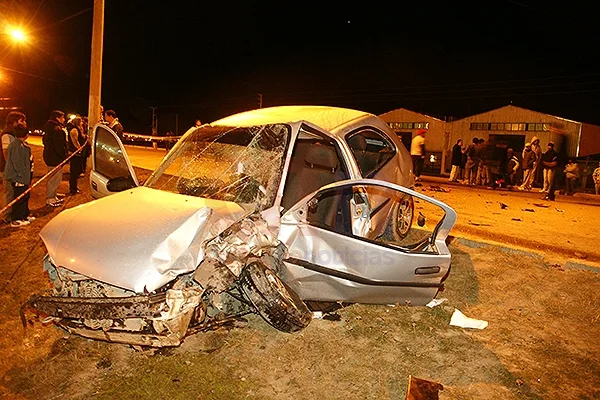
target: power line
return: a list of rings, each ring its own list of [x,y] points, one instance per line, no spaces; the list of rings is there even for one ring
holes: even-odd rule
[[[9,71],[27,76],[33,77],[57,83],[59,83],[71,86],[77,87],[80,86],[72,83],[71,83],[42,76],[29,73],[1,66],[0,65],[0,69],[1,69]]]

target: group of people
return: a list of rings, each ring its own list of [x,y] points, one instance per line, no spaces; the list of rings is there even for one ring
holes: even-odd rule
[[[65,195],[57,192],[63,177],[64,162],[70,155],[69,166],[69,191],[72,196],[81,192],[78,187],[78,178],[85,175],[91,150],[88,138],[88,118],[84,116],[77,116],[67,121],[64,111],[54,110],[43,127],[43,160],[46,165],[49,176],[46,183],[46,204],[51,207],[58,207],[62,205]],[[30,147],[26,141],[29,134],[26,115],[19,111],[12,111],[6,116],[5,126],[0,135],[2,146],[0,154],[0,177],[3,187],[0,210],[10,203],[15,199],[19,199],[5,213],[2,217],[4,222],[8,223],[13,227],[20,227],[28,225],[35,220],[35,216],[30,215],[29,204],[30,195],[27,191],[31,184],[33,173],[34,162]],[[102,111],[100,122],[109,126],[123,140],[123,128],[113,110]]]
[[[465,147],[462,139],[458,139],[452,149],[450,182],[461,182],[467,185],[483,185],[491,188],[502,187],[510,188],[515,187],[523,191],[531,191],[537,176],[539,175],[542,187],[539,192],[545,194],[545,199],[553,200],[557,182],[557,175],[563,174],[566,182],[565,193],[572,196],[575,192],[576,183],[580,176],[579,167],[574,158],[570,158],[564,167],[559,167],[559,155],[555,149],[555,144],[551,141],[547,143],[546,149],[542,150],[539,138],[534,136],[531,141],[526,143],[520,159],[513,149],[493,143],[486,143],[485,139],[479,138],[474,138],[471,144]],[[520,170],[522,174],[521,180],[519,174]]]
[[[60,207],[64,199],[64,195],[57,193],[63,174],[62,164],[71,153],[76,153],[70,160],[69,187],[70,194],[74,195],[80,192],[77,186],[78,178],[84,173],[89,154],[87,117],[75,117],[67,122],[64,112],[55,109],[42,129],[44,133],[42,142],[44,146],[43,157],[48,173],[52,173],[46,183],[46,205],[53,207]]]

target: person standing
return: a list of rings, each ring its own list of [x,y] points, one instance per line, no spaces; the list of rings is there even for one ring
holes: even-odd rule
[[[541,159],[543,170],[543,187],[540,191],[540,193],[548,193],[549,189],[555,173],[556,167],[558,164],[558,153],[554,149],[554,142],[549,142],[547,146],[547,150],[542,155],[542,159]]]
[[[576,183],[580,176],[579,167],[574,158],[569,158],[564,170],[565,175],[566,179],[566,195],[571,196],[575,193],[575,187]]]
[[[64,112],[57,110],[53,110],[50,117],[42,129],[44,133],[43,140],[44,149],[43,152],[43,158],[49,172],[62,163],[67,157],[67,133],[64,126],[65,120]],[[62,167],[48,179],[46,189],[46,204],[52,207],[59,207],[62,203],[62,199],[60,199],[57,193],[58,188],[62,179],[63,171]]]
[[[464,178],[463,184],[471,185],[475,185],[476,174],[476,170],[478,166],[479,159],[477,157],[477,146],[479,142],[479,139],[475,137],[465,151],[467,156],[467,160],[465,165]]]
[[[595,193],[596,195],[600,195],[600,164],[599,162],[599,167],[594,170],[593,175],[592,175],[595,186]]]
[[[0,152],[0,180],[3,185],[3,190],[0,205],[1,210],[14,199],[14,194],[12,185],[6,179],[4,175],[5,168],[8,155],[8,147],[16,138],[14,132],[18,127],[27,128],[26,117],[24,113],[17,111],[12,111],[7,115],[4,129],[0,134],[0,138],[2,149]],[[4,222],[9,223],[11,218],[11,211],[9,208],[2,217],[3,217]]]
[[[108,123],[108,127],[112,129],[117,135],[122,142],[124,140],[123,133],[124,129],[117,117],[115,111],[113,110],[107,110],[105,113],[106,122]]]
[[[459,138],[456,143],[453,147],[452,150],[451,163],[452,167],[450,175],[449,182],[458,182],[458,178],[460,174],[461,168],[462,159],[463,151],[462,152],[463,140]]]
[[[426,130],[420,129],[412,140],[411,143],[411,150],[410,152],[413,163],[413,172],[415,176],[415,181],[420,181],[420,177],[423,167],[425,155],[425,136]]]
[[[540,140],[537,136],[533,136],[531,142],[531,148],[535,155],[535,161],[532,172],[530,176],[530,181],[528,187],[532,187],[534,183],[538,182],[542,180],[542,168],[539,166],[542,162],[541,157],[542,159],[542,150],[540,144]]]
[[[77,186],[77,181],[84,168],[84,162],[85,160],[84,155],[86,143],[86,138],[83,132],[83,123],[81,117],[76,117],[67,124],[67,129],[69,136],[68,148],[70,153],[73,153],[81,149],[81,151],[75,155],[70,160],[69,187],[71,196],[80,193],[80,191]]]
[[[476,182],[477,185],[489,186],[491,177],[490,175],[491,153],[490,149],[492,145],[486,144],[485,139],[481,138],[478,141],[477,156],[479,160],[477,171]]]
[[[508,148],[507,153],[507,158],[506,171],[505,171],[507,179],[506,178],[507,187],[510,188],[515,185],[516,181],[516,177],[519,167],[519,161],[512,148]]]
[[[523,174],[523,180],[522,184],[517,189],[521,190],[531,191],[531,185],[533,181],[532,175],[534,168],[536,160],[536,156],[532,149],[532,143],[526,143],[523,152],[522,162]]]
[[[22,195],[28,189],[30,185],[33,172],[33,160],[31,150],[26,141],[28,134],[28,129],[19,126],[13,131],[16,139],[12,141],[8,148],[5,171],[6,180],[10,182],[13,188],[15,199]],[[30,195],[28,192],[13,205],[11,213],[11,227],[22,227],[30,224],[36,218],[31,216],[28,204]]]

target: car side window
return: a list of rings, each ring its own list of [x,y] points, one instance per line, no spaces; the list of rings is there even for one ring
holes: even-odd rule
[[[341,151],[333,139],[322,136],[311,135],[306,137],[299,137],[296,141],[291,157],[281,205],[286,210],[295,204],[305,196],[317,190],[323,186],[338,181],[348,179],[349,175],[345,163],[340,155]]]
[[[363,177],[369,178],[376,174],[389,160],[393,158],[396,152],[394,145],[390,141],[390,140],[380,133],[370,129],[352,133],[346,136],[346,140],[352,151],[354,157]]]
[[[97,150],[95,153],[95,169],[97,172],[110,179],[130,176],[130,174],[126,160],[116,139],[107,129],[99,125],[96,132],[95,146]]]

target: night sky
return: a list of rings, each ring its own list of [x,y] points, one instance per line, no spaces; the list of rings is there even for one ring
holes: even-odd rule
[[[176,2],[129,0],[106,0],[102,100],[105,109],[114,109],[128,132],[150,133],[152,107],[158,107],[159,133],[174,129],[177,114],[180,134],[198,117],[205,123],[236,112],[257,108],[260,92],[265,106],[293,104],[318,104],[354,108],[378,114],[402,107],[441,118],[448,116],[459,118],[510,104],[580,121],[600,124],[600,69],[596,55],[600,30],[594,18],[593,6],[576,0],[553,6],[541,1],[494,1],[470,3],[448,2],[441,6],[434,2],[343,1],[317,2]],[[0,98],[7,98],[0,105],[22,105],[32,128],[42,125],[52,108],[82,114],[87,112],[93,0],[0,0],[0,27],[9,22],[25,25],[31,36],[30,45],[13,46],[3,32],[0,38]]]

